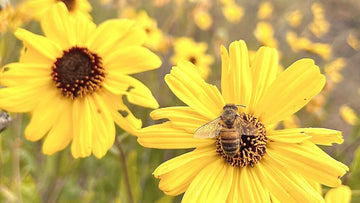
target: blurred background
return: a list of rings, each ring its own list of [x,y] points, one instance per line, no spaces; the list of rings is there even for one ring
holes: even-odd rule
[[[297,60],[304,58],[312,58],[327,78],[327,83],[323,91],[298,113],[279,124],[277,128],[310,127],[322,127],[343,131],[344,144],[322,148],[333,157],[349,166],[351,171],[343,177],[342,181],[352,189],[352,202],[360,202],[360,125],[359,121],[360,107],[360,0],[324,0],[320,1],[300,0],[293,1],[279,0],[270,1],[200,0],[88,0],[92,7],[90,14],[97,25],[110,18],[129,18],[134,20],[148,33],[145,45],[162,59],[163,65],[156,70],[134,75],[150,88],[161,107],[184,105],[169,89],[163,79],[179,59],[186,59],[197,65],[206,81],[220,87],[221,62],[220,57],[220,44],[228,48],[231,41],[243,39],[251,51],[249,55],[250,61],[254,52],[263,45],[279,49],[279,68],[284,69]],[[181,196],[175,197],[166,196],[158,187],[158,180],[151,175],[154,169],[163,162],[191,150],[161,150],[144,148],[138,144],[135,137],[117,128],[117,138],[122,147],[115,146],[100,160],[92,156],[84,159],[73,159],[68,146],[64,151],[51,156],[46,156],[41,153],[42,142],[32,142],[25,140],[23,133],[29,119],[28,114],[10,114],[13,120],[9,128],[2,132],[0,136],[0,202],[131,202],[127,188],[129,183],[134,202],[155,202],[160,203],[181,202]],[[35,8],[26,8],[26,1],[16,1],[0,0],[0,66],[18,60],[22,44],[14,37],[13,32],[17,27],[22,27],[38,34],[42,34],[39,22],[31,18]],[[143,127],[160,122],[151,120],[149,113],[153,110],[131,105],[123,98],[135,115],[143,120]],[[330,188],[323,187],[324,195]]]

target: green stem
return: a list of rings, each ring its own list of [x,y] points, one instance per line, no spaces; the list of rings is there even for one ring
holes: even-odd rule
[[[122,164],[123,174],[125,179],[125,183],[127,190],[128,202],[130,203],[134,203],[133,195],[132,194],[130,183],[129,176],[127,168],[126,157],[124,151],[122,147],[121,142],[119,139],[115,139],[115,143],[118,149],[119,149],[120,155],[120,159]],[[119,137],[118,135],[117,137]]]

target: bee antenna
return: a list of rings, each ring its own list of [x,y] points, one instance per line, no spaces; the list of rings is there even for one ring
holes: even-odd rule
[[[236,105],[235,106],[239,107],[248,108],[246,106],[242,105]]]

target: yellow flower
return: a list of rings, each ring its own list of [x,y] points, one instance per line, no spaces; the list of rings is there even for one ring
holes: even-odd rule
[[[178,61],[182,60],[186,60],[191,62],[192,63],[197,66],[201,76],[205,79],[207,78],[210,72],[210,67],[214,60],[214,58],[210,55],[206,54],[207,48],[208,48],[206,43],[202,42],[198,43],[194,42],[194,40],[190,38],[188,38],[182,37],[175,40],[174,45],[174,54],[170,59],[171,63],[174,65],[178,63]]]
[[[31,13],[34,19],[41,20],[44,16],[48,9],[58,2],[63,2],[66,6],[69,12],[72,16],[86,16],[87,18],[91,18],[90,14],[88,13],[93,9],[88,1],[88,0],[27,0],[27,2],[26,2],[29,13]]]
[[[16,37],[23,42],[24,48],[19,62],[6,65],[1,69],[0,83],[7,88],[0,89],[0,107],[11,112],[31,112],[31,120],[25,130],[25,137],[31,141],[37,141],[45,136],[42,149],[44,153],[50,155],[65,148],[71,142],[71,151],[75,158],[88,156],[93,154],[98,158],[103,157],[114,142],[115,136],[115,128],[114,121],[122,128],[131,133],[142,126],[141,120],[137,119],[122,101],[122,96],[127,96],[129,102],[138,105],[157,109],[158,104],[147,87],[139,81],[127,75],[158,68],[161,63],[160,59],[154,54],[142,46],[145,35],[142,29],[136,27],[132,21],[126,20],[109,20],[97,26],[87,18],[80,16],[71,17],[63,3],[58,3],[49,9],[41,21],[41,26],[45,36],[38,35],[20,28],[15,33]]]
[[[344,58],[338,58],[336,59],[330,63],[326,65],[325,64],[324,70],[326,74],[333,82],[338,83],[342,81],[343,77],[339,72],[346,66],[346,62]]]
[[[351,125],[355,125],[355,124],[359,123],[359,118],[354,110],[347,105],[342,105],[340,108],[340,114],[343,120],[347,123]]]
[[[290,26],[295,28],[299,26],[300,25],[302,21],[303,15],[299,10],[295,10],[293,11],[287,16],[287,20]]]
[[[234,23],[236,23],[240,21],[244,14],[244,11],[242,7],[237,5],[236,3],[232,2],[224,5],[222,9],[223,14],[228,21]]]
[[[313,21],[309,26],[310,31],[317,37],[319,38],[323,36],[326,32],[327,33],[330,28],[330,26],[328,22],[326,20],[324,15],[324,11],[322,5],[319,3],[314,3],[311,8],[312,9],[313,17]]]
[[[350,203],[351,201],[351,190],[348,186],[344,185],[341,185],[341,186],[331,189],[326,193],[325,198],[325,202],[328,203],[340,203],[338,202],[345,203]]]
[[[155,51],[163,51],[163,52],[167,50],[169,46],[169,40],[157,26],[157,21],[149,17],[145,10],[143,10],[136,14],[128,11],[126,12],[125,13],[124,17],[129,18],[135,20],[138,26],[143,28],[146,34],[145,46]]]
[[[258,41],[260,41],[263,45],[268,46],[273,48],[277,48],[277,41],[274,37],[274,31],[270,23],[261,21],[257,24],[255,31],[254,29],[254,34]]]
[[[328,60],[331,56],[331,54],[332,50],[330,45],[329,44],[319,43],[314,43],[312,42],[308,39],[304,37],[298,37],[296,33],[290,31],[290,32],[287,33],[286,38],[287,41],[291,48],[294,52],[298,52],[299,50],[303,50],[307,51],[320,55],[323,59]]]
[[[299,118],[295,115],[292,115],[282,121],[282,123],[285,129],[290,128],[299,128],[300,124],[300,122]]]
[[[320,92],[325,83],[325,78],[311,59],[305,59],[297,61],[284,71],[278,74],[278,59],[276,50],[268,47],[263,47],[258,50],[254,59],[252,67],[249,66],[249,59],[246,44],[242,41],[236,41],[230,44],[230,53],[222,46],[222,58],[221,93],[216,86],[206,83],[198,73],[196,66],[185,61],[180,61],[164,79],[174,94],[188,106],[178,106],[159,109],[150,113],[153,119],[169,119],[167,122],[147,127],[138,132],[138,142],[145,147],[168,149],[196,148],[195,150],[172,159],[160,165],[154,172],[155,177],[160,179],[159,188],[169,195],[178,195],[185,192],[182,202],[270,202],[270,195],[283,202],[322,202],[323,198],[307,180],[318,182],[328,186],[335,187],[341,184],[340,177],[346,173],[348,167],[335,160],[322,151],[316,144],[325,145],[344,142],[340,131],[318,128],[301,128],[276,130],[272,127],[278,122],[292,115],[299,110],[313,97]],[[223,149],[219,136],[205,139],[194,138],[194,132],[205,124],[219,118],[225,104],[237,104],[246,106],[246,108],[238,107],[237,119],[241,118],[241,126],[253,130],[244,132],[235,148],[240,149],[234,156],[227,155]]]
[[[262,2],[259,7],[257,15],[260,20],[263,20],[271,17],[273,10],[273,6],[270,2],[266,1],[264,2]]]
[[[349,46],[351,46],[354,50],[359,51],[360,49],[360,42],[353,33],[349,33],[348,37],[347,38],[347,42]]]
[[[193,12],[194,17],[194,21],[197,26],[201,29],[203,30],[207,30],[211,27],[212,23],[212,19],[208,11],[199,8],[195,8]]]
[[[9,3],[3,3],[5,4],[0,4],[0,33],[5,33],[9,27],[11,31],[13,31],[24,23],[30,20],[30,16],[29,15],[26,7],[24,3],[18,3],[14,9]]]

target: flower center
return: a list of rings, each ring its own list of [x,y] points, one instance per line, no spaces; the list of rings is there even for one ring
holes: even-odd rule
[[[263,156],[266,152],[266,140],[267,142],[266,134],[266,130],[264,124],[260,123],[258,119],[249,114],[242,113],[240,116],[243,122],[243,126],[252,126],[245,130],[244,134],[240,135],[239,140],[233,139],[232,146],[230,146],[229,140],[222,140],[221,137],[223,136],[218,136],[216,139],[216,145],[217,147],[216,152],[224,158],[227,162],[233,166],[244,167],[249,165],[253,166],[258,163],[258,162]],[[239,147],[238,151],[230,156],[228,152],[224,151],[224,146],[228,146],[226,147],[231,148]],[[223,143],[226,141],[228,143]],[[253,132],[255,133],[248,133]]]
[[[198,60],[194,57],[192,55],[189,59],[189,61],[195,65],[196,65],[197,61]]]
[[[63,51],[63,55],[61,58],[57,58],[57,60],[52,67],[53,71],[51,75],[55,83],[57,88],[61,89],[62,95],[69,98],[74,99],[78,97],[83,97],[96,91],[102,87],[102,83],[105,77],[105,71],[102,65],[102,59],[96,54],[91,52],[86,48],[77,47],[75,46],[67,51]]]
[[[66,6],[68,10],[68,11],[72,11],[73,10],[75,6],[75,1],[77,0],[59,0],[57,1],[62,1]]]

